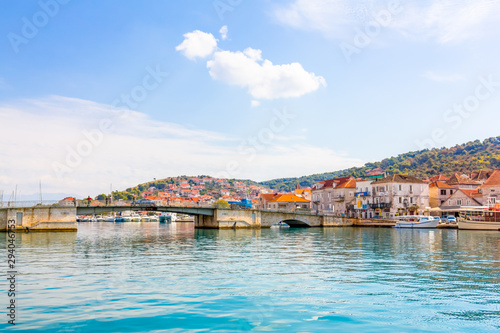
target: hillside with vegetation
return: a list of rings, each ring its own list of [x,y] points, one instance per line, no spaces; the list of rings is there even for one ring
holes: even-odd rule
[[[377,168],[381,168],[388,174],[407,174],[422,178],[431,177],[438,174],[449,175],[456,173],[469,173],[473,171],[480,170],[496,169],[500,168],[500,136],[489,138],[483,141],[477,140],[449,148],[432,149],[428,149],[401,154],[395,157],[387,158],[379,162],[367,163],[362,167],[355,167],[340,171],[317,174],[295,178],[284,178],[265,181],[258,184],[275,189],[286,191],[292,190],[298,182],[301,187],[309,187],[318,181],[327,179],[347,176],[364,177],[367,171]]]
[[[388,174],[407,174],[422,178],[431,177],[438,174],[449,175],[456,173],[469,173],[473,171],[495,169],[500,168],[500,136],[490,138],[483,141],[477,140],[449,148],[431,149],[409,152],[377,162],[366,163],[363,167],[355,167],[343,170],[292,178],[283,178],[260,182],[232,179],[227,180],[229,188],[235,182],[240,182],[248,186],[255,185],[280,191],[292,191],[298,183],[303,187],[311,187],[316,181],[347,176],[365,177],[367,172],[376,168],[380,168]],[[126,199],[130,200],[140,197],[143,192],[151,187],[155,187],[157,191],[162,191],[170,184],[178,186],[182,181],[186,181],[193,186],[193,177],[179,176],[152,181],[129,188],[124,191],[117,191],[113,193],[114,199]],[[206,183],[199,194],[204,195],[214,191],[219,192],[225,187],[215,183]],[[216,200],[221,196],[215,195]],[[203,175],[199,178],[207,177]]]

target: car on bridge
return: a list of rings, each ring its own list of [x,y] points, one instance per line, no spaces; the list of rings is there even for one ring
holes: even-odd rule
[[[156,206],[155,202],[149,199],[138,199],[140,200],[133,201],[131,205],[133,207],[156,207]]]

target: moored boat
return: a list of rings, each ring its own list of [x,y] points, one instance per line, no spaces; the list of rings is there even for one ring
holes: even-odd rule
[[[462,210],[459,217],[457,222],[459,229],[468,230],[491,230],[500,231],[500,207],[496,206],[495,207],[481,208]]]
[[[399,218],[399,220],[393,228],[416,228],[421,229],[436,228],[440,221],[440,218],[435,218],[431,216],[404,216]]]

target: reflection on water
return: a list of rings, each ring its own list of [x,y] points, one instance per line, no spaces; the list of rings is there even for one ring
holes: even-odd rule
[[[487,231],[427,230],[405,230],[370,228],[195,230],[192,223],[80,223],[78,233],[17,233],[18,269],[18,325],[8,328],[17,331],[111,332],[186,331],[209,331],[232,332],[258,330],[288,332],[300,331],[319,332],[409,332],[444,332],[494,331],[500,329],[500,233]],[[1,237],[0,245],[5,259],[6,237]],[[0,325],[0,329],[7,328],[5,319]]]

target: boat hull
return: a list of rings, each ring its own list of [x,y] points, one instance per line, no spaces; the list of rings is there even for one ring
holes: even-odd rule
[[[459,220],[458,223],[458,228],[464,230],[491,230],[500,231],[500,222],[489,222],[483,221],[463,220]]]
[[[435,220],[431,220],[422,222],[409,222],[403,221],[397,222],[394,228],[402,228],[423,229],[427,229],[436,228],[440,221],[436,219],[433,219]]]

